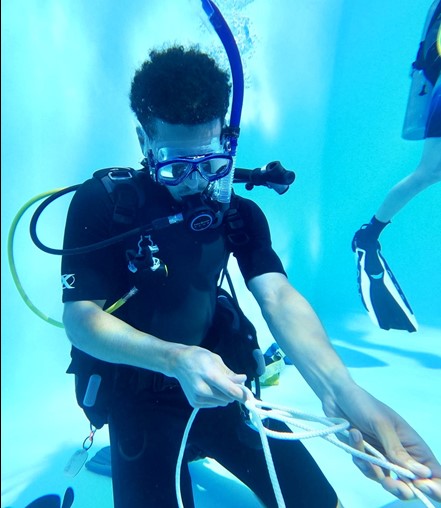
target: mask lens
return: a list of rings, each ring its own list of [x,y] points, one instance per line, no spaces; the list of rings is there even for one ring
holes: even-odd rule
[[[160,181],[167,181],[171,182],[183,179],[186,175],[186,174],[190,172],[192,168],[192,164],[188,162],[176,161],[171,161],[160,166],[157,172],[157,176]]]
[[[202,162],[201,161],[198,165],[199,170],[206,178],[211,179],[216,179],[226,175],[230,171],[231,167],[231,161],[229,158],[220,156],[215,156]]]

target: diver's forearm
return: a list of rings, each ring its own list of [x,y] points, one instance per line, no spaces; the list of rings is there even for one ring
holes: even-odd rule
[[[315,312],[310,305],[292,286],[286,285],[274,301],[270,304],[263,307],[263,314],[276,341],[320,399],[324,400],[327,395],[333,397],[340,391],[341,387],[353,382],[346,367],[332,346],[322,325]]]
[[[186,346],[161,340],[151,335],[142,332],[104,311],[95,303],[88,301],[66,303],[63,316],[63,320],[68,338],[74,346],[88,354],[104,361],[119,364],[124,364],[151,370],[172,376],[175,369],[176,358],[179,351]]]

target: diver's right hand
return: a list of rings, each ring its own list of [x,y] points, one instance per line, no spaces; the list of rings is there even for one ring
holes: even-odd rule
[[[186,346],[179,349],[176,354],[172,376],[178,380],[191,406],[195,408],[207,408],[227,405],[236,400],[245,401],[245,396],[241,386],[246,380],[246,374],[236,374],[227,367],[220,356],[206,349],[196,346]]]

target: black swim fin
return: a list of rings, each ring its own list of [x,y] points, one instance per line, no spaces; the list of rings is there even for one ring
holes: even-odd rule
[[[375,246],[366,249],[356,246],[354,250],[356,255],[358,288],[364,305],[372,321],[382,329],[387,330],[394,329],[415,332],[418,326],[412,310],[401,288],[381,252],[380,244],[377,242]]]
[[[111,462],[111,451],[110,446],[105,446],[97,452],[93,458],[88,461],[85,465],[88,470],[102,475],[112,477]]]
[[[70,487],[69,486],[66,490],[61,507],[62,508],[69,508],[72,506],[74,499],[74,492],[72,488]]]
[[[61,504],[61,500],[59,496],[55,494],[49,494],[41,497],[33,501],[24,508],[60,508]]]
[[[60,496],[55,494],[51,494],[45,495],[33,501],[24,508],[69,508],[73,505],[74,497],[73,489],[69,486],[66,491],[63,499],[63,503],[61,505],[61,501]]]

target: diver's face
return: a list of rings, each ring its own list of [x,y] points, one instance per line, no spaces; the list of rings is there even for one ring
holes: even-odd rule
[[[222,128],[220,120],[214,120],[203,124],[195,125],[170,124],[157,119],[155,126],[155,136],[147,141],[148,148],[152,151],[154,162],[162,162],[179,157],[191,157],[203,155],[210,153],[222,153],[223,149],[220,141]],[[166,185],[170,193],[176,200],[180,200],[185,196],[202,192],[208,187],[208,181],[200,175],[199,171],[191,171],[182,181],[176,185]]]

